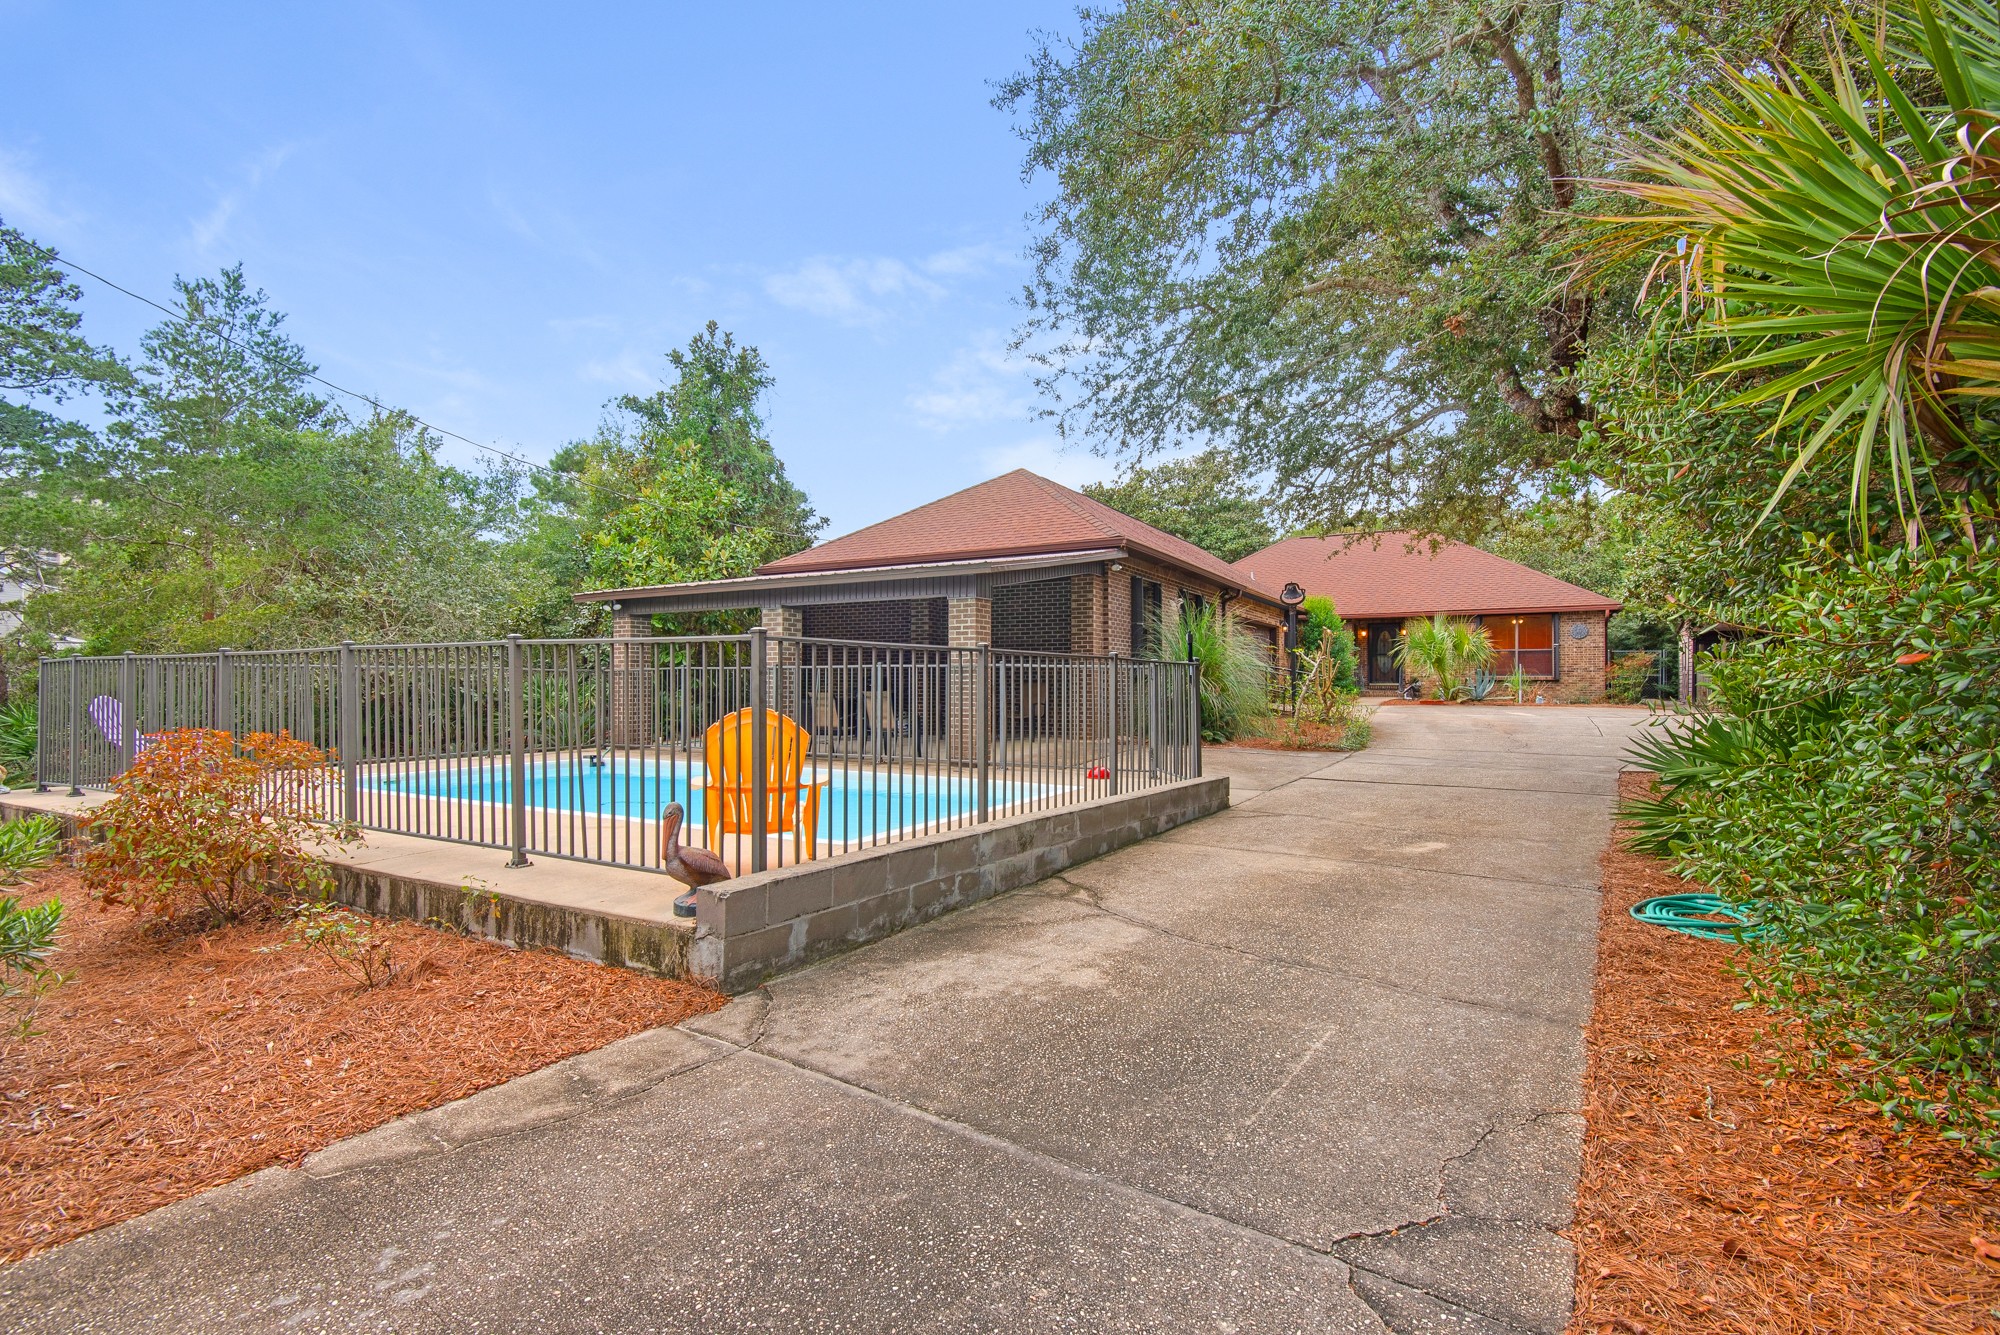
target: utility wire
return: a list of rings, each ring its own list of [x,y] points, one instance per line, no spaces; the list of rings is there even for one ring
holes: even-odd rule
[[[304,372],[307,378],[334,391],[368,404],[379,413],[401,413],[421,428],[460,442],[559,480],[577,481],[545,464],[475,440],[457,432],[434,425],[405,410],[391,408],[372,396],[341,386],[312,371]],[[52,264],[82,274],[183,324],[192,323],[186,311],[178,311],[97,273],[16,232],[13,239],[41,255]],[[215,329],[214,336],[247,355],[262,356],[261,352]],[[642,503],[641,498],[617,489],[596,484],[596,489],[635,505]],[[772,530],[777,536],[794,538],[810,544],[811,535],[793,530]]]
[[[384,414],[400,412],[422,428],[551,476],[561,476],[547,465],[477,441],[456,432],[428,422],[405,410],[392,409],[374,397],[339,385],[312,371],[307,371],[305,377],[336,392],[357,399]],[[187,312],[175,310],[59,255],[55,251],[17,234],[17,239],[29,249],[36,251],[53,264],[70,269],[156,310],[179,322],[188,323]],[[258,355],[258,351],[218,331],[211,331],[218,339],[247,354]]]

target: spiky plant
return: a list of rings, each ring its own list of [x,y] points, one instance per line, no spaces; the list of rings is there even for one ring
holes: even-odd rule
[[[1483,629],[1468,620],[1439,614],[1429,619],[1413,619],[1406,624],[1395,650],[1400,667],[1432,681],[1440,698],[1456,698],[1470,673],[1490,666],[1494,657],[1493,645]]]
[[[1269,714],[1270,662],[1256,642],[1234,626],[1211,605],[1184,616],[1167,654],[1173,661],[1194,661],[1197,665],[1201,736],[1209,742],[1229,741],[1249,731],[1253,723]]]
[[[1872,472],[1885,464],[1911,537],[1921,525],[1926,494],[1949,497],[1958,524],[1969,529],[1980,500],[1991,501],[2000,465],[2000,209],[2000,26],[1992,6],[1967,0],[1910,0],[1893,18],[1888,48],[1857,24],[1847,29],[1860,60],[1839,52],[1825,83],[1799,72],[1729,75],[1724,96],[1697,110],[1688,127],[1627,159],[1636,179],[1601,184],[1654,206],[1645,216],[1608,219],[1601,252],[1613,256],[1661,250],[1648,283],[1666,274],[1679,283],[1682,309],[1704,308],[1703,331],[1737,352],[1717,374],[1754,373],[1736,404],[1774,404],[1771,432],[1795,434],[1799,447],[1764,512],[1823,454],[1845,450],[1851,485],[1850,516],[1864,519]]]

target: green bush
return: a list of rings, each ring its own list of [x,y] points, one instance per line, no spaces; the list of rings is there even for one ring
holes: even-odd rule
[[[1205,741],[1224,742],[1245,734],[1270,711],[1271,668],[1267,656],[1255,640],[1232,625],[1214,606],[1206,606],[1184,616],[1170,653],[1171,660],[1197,663],[1201,735]]]
[[[38,725],[37,708],[34,700],[23,695],[14,695],[4,704],[0,704],[0,784],[18,785],[35,774]]]
[[[1680,871],[1738,902],[1751,902],[1770,932],[1747,959],[1752,998],[1799,1014],[1817,1049],[1836,1063],[1858,1093],[1898,1120],[1926,1124],[2000,1160],[2000,817],[1994,779],[2000,764],[2000,550],[1989,544],[1983,551],[1850,559],[1822,571],[1800,568],[1759,635],[1710,658],[1714,716],[1670,722],[1640,745],[1637,760],[1660,778],[1656,798],[1626,805],[1644,846],[1674,859]]]
[[[0,896],[0,1003],[14,1013],[7,1027],[17,1039],[32,1036],[34,1012],[41,999],[63,982],[65,977],[49,966],[48,959],[55,949],[63,911],[60,901],[53,899],[25,908],[16,897]]]
[[[1472,672],[1491,666],[1495,651],[1484,630],[1468,620],[1438,615],[1427,620],[1414,618],[1406,624],[1396,648],[1399,666],[1432,682],[1439,698],[1455,698]]]
[[[1333,675],[1352,686],[1358,663],[1356,643],[1352,632],[1340,617],[1331,598],[1316,595],[1307,598],[1302,605],[1299,641],[1301,657],[1325,657],[1330,659]]]
[[[57,820],[47,816],[30,816],[19,820],[0,822],[0,886],[17,884],[26,873],[53,865],[61,851],[61,831]]]

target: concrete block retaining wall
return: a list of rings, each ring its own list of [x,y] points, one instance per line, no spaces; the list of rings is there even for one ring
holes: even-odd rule
[[[1228,779],[1206,777],[1049,813],[1025,816],[734,880],[700,891],[696,933],[689,953],[688,972],[728,991],[745,991],[778,973],[1039,880],[1067,868],[1227,807]]]

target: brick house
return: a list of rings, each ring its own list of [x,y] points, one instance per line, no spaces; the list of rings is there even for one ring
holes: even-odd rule
[[[1211,553],[1026,470],[1018,470],[765,565],[748,576],[686,584],[596,591],[577,595],[578,602],[611,604],[614,637],[645,636],[655,613],[756,609],[771,633],[898,644],[972,646],[1060,653],[1143,655],[1157,652],[1159,635],[1177,623],[1183,605],[1213,604],[1277,655],[1282,613],[1275,596]]]
[[[1551,698],[1572,702],[1602,699],[1609,660],[1608,621],[1622,603],[1468,545],[1390,532],[1378,534],[1288,538],[1234,563],[1244,579],[1268,591],[1296,582],[1310,594],[1328,596],[1357,638],[1360,686],[1370,690],[1398,689],[1405,680],[1394,653],[1405,620],[1442,613],[1470,618],[1483,625],[1496,648],[1495,675],[1506,676],[1518,663],[1530,677],[1547,683]]]

